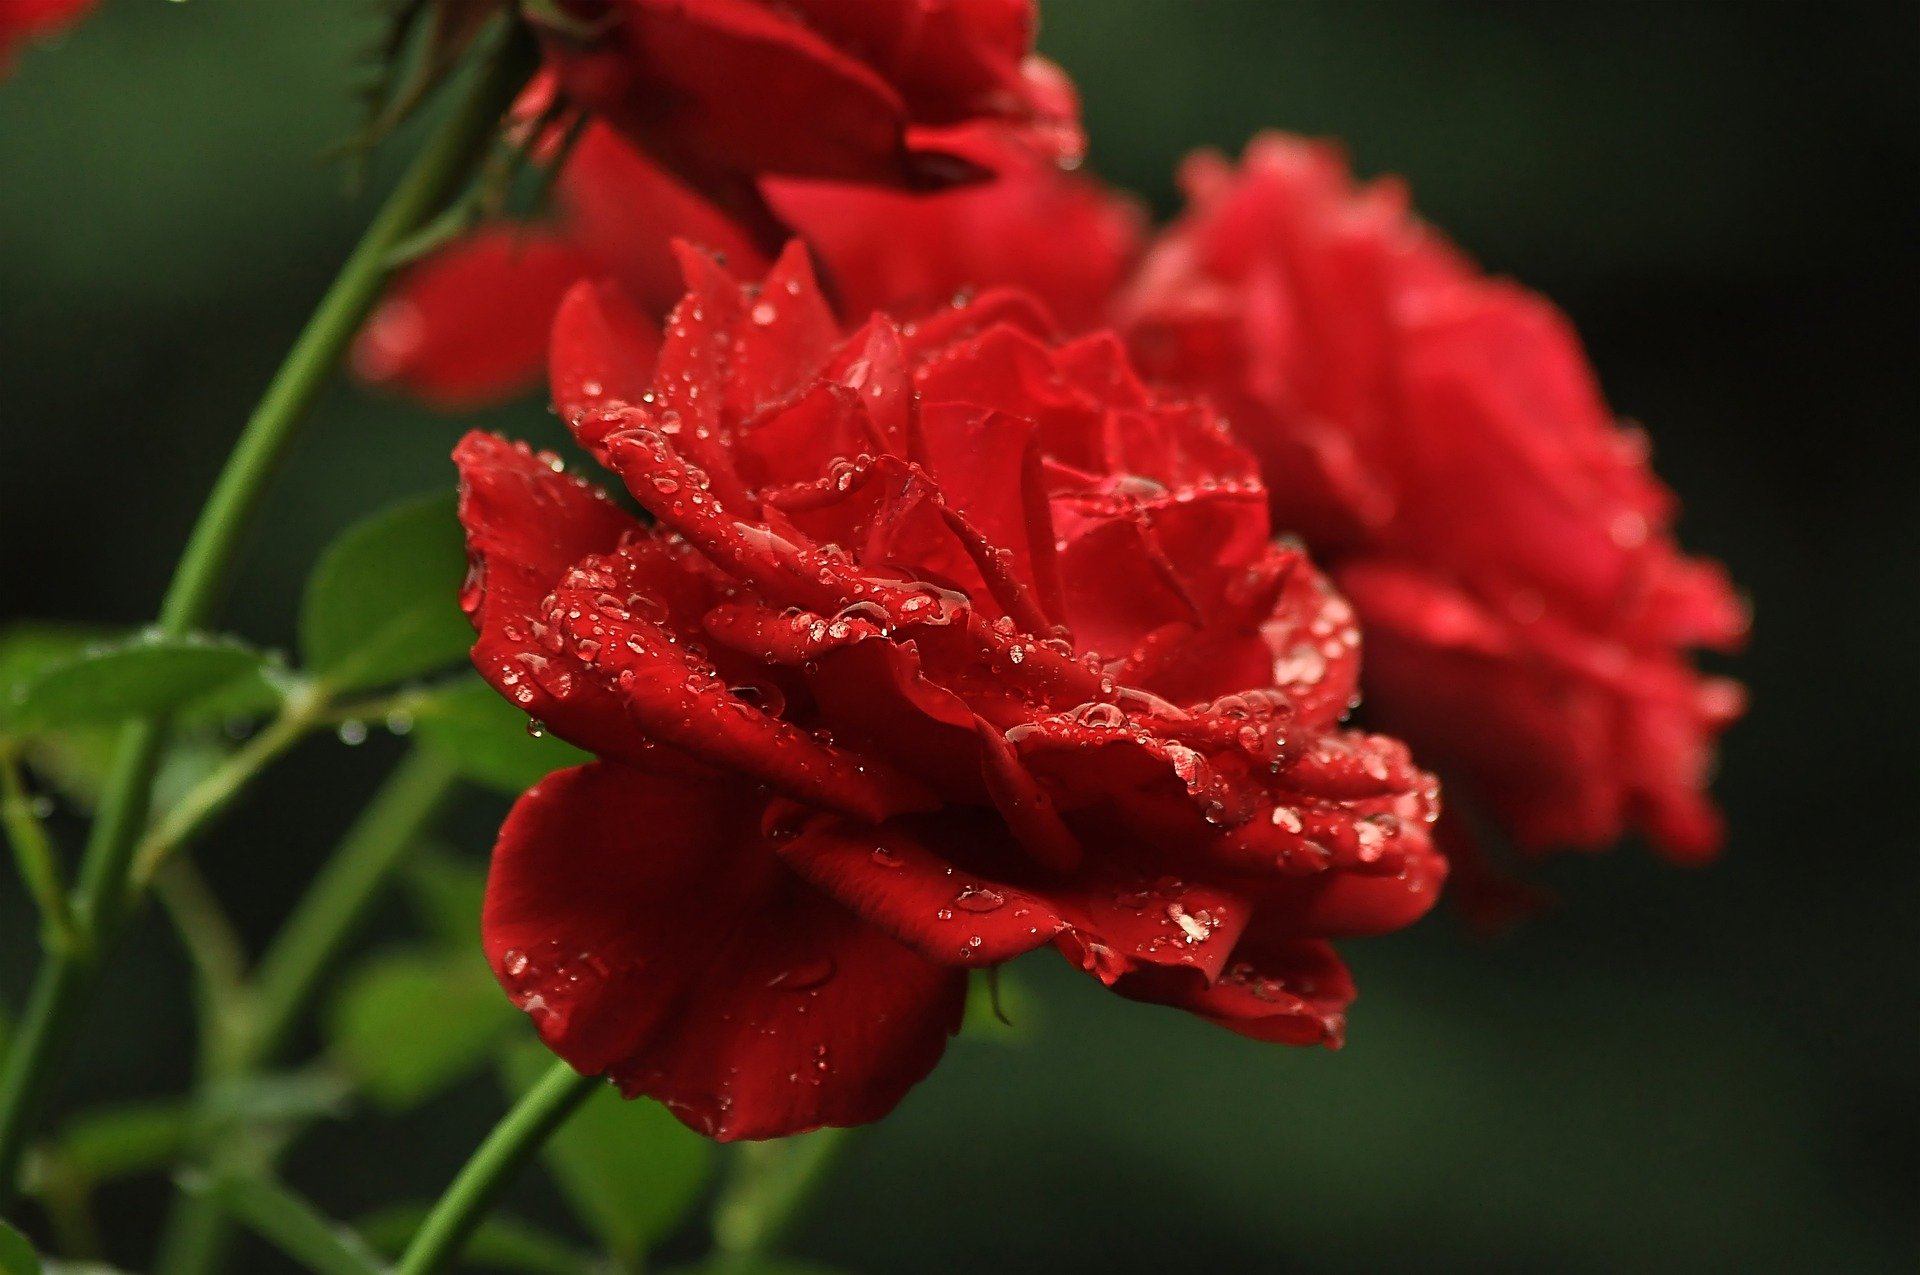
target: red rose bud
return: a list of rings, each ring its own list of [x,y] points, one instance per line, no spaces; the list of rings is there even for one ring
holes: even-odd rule
[[[900,324],[880,316],[846,336],[796,248],[756,287],[742,287],[705,256],[687,252],[689,288],[655,347],[637,337],[625,296],[589,283],[568,295],[554,329],[554,397],[577,439],[651,516],[642,522],[552,459],[481,433],[459,445],[477,668],[510,702],[599,759],[544,780],[521,799],[500,834],[484,912],[485,949],[501,981],[553,1049],[577,1068],[662,1100],[692,1126],[720,1138],[760,1138],[878,1119],[936,1062],[962,1014],[966,973],[1048,944],[1123,996],[1181,1007],[1257,1040],[1338,1044],[1353,985],[1326,940],[1397,930],[1429,909],[1446,869],[1430,842],[1435,787],[1395,740],[1341,729],[1360,665],[1352,610],[1296,548],[1273,544],[1255,465],[1208,409],[1149,392],[1107,333],[1059,345],[1034,301],[1001,291]]]
[[[1568,322],[1547,301],[1510,283],[1486,278],[1409,212],[1404,189],[1392,180],[1356,187],[1336,148],[1271,134],[1254,141],[1237,171],[1219,156],[1198,156],[1185,172],[1191,207],[1153,249],[1120,310],[1132,350],[1150,376],[1215,402],[1259,458],[1278,528],[1300,532],[1356,605],[1368,637],[1368,712],[1439,766],[1455,796],[1495,816],[1525,848],[1604,845],[1637,826],[1675,859],[1709,856],[1721,838],[1718,814],[1705,792],[1715,737],[1742,709],[1738,685],[1698,674],[1686,658],[1689,647],[1732,648],[1745,635],[1747,616],[1719,565],[1682,556],[1671,533],[1676,501],[1649,471],[1644,436],[1613,421]]]
[[[1031,53],[1036,16],[1029,0],[556,0],[566,20],[543,27],[548,58],[569,100],[611,122],[660,162],[737,213],[757,204],[750,183],[768,174],[911,187],[940,187],[985,175],[971,149],[979,125],[1006,130],[1049,161],[1076,163],[1083,149],[1075,94],[1059,70]]]
[[[547,225],[487,227],[435,254],[404,273],[360,337],[354,367],[362,377],[450,411],[496,402],[533,387],[546,361],[548,335],[559,299],[579,279],[610,281],[638,315],[657,325],[680,295],[679,271],[669,244],[676,236],[723,254],[741,268],[762,269],[768,261],[728,216],[672,178],[607,126],[594,124],[582,134],[558,180],[555,214]],[[785,180],[765,182],[769,202],[782,221],[815,248],[842,314],[858,322],[877,309],[903,314],[933,308],[957,294],[1018,282],[1072,331],[1094,326],[1139,251],[1144,217],[1132,202],[1001,140],[994,145],[1001,174],[993,181],[936,192],[907,193],[849,184]]]

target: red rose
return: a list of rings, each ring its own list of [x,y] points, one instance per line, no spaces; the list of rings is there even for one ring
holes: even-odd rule
[[[555,326],[554,394],[576,437],[653,517],[644,523],[550,459],[481,433],[459,446],[477,668],[512,702],[600,760],[550,777],[520,799],[497,845],[483,925],[489,961],[552,1048],[576,1067],[664,1101],[691,1125],[722,1138],[765,1137],[879,1118],[933,1065],[960,1019],[966,973],[1049,943],[1124,996],[1182,1007],[1259,1040],[1337,1044],[1352,984],[1325,940],[1398,929],[1428,909],[1445,869],[1428,841],[1434,789],[1394,740],[1338,729],[1358,677],[1352,612],[1296,549],[1273,545],[1253,464],[1208,411],[1146,391],[1109,335],[1054,345],[1034,303],[997,292],[899,326],[881,316],[845,337],[796,250],[759,287],[743,288],[698,254],[659,351],[631,348],[623,302],[588,284],[570,294]]]
[[[970,129],[982,123],[1013,130],[1046,158],[1075,161],[1082,150],[1074,92],[1058,69],[1031,53],[1035,22],[1032,0],[563,0],[569,22],[545,25],[548,59],[569,99],[612,123],[667,167],[735,212],[757,205],[750,185],[760,176],[779,175],[913,187],[936,187],[980,176]]]
[[[744,268],[763,268],[766,260],[727,216],[675,181],[606,126],[592,125],[583,132],[559,179],[556,214],[549,226],[485,228],[426,259],[403,275],[361,335],[354,354],[359,375],[450,410],[498,401],[533,386],[544,364],[552,318],[562,295],[581,278],[611,279],[648,323],[657,323],[681,294],[670,242],[677,236],[721,252]],[[938,193],[903,193],[865,186],[783,180],[764,183],[769,201],[782,220],[815,247],[842,314],[858,321],[877,309],[903,314],[932,308],[958,293],[1017,282],[1074,331],[1093,326],[1140,249],[1143,217],[1133,203],[1080,176],[1002,144],[997,179]]]
[[[93,7],[95,0],[0,0],[0,72],[8,68],[17,49],[30,40],[49,36],[77,21]]]
[[[1404,189],[1391,180],[1355,188],[1336,148],[1270,134],[1252,143],[1238,172],[1217,156],[1197,157],[1185,174],[1192,207],[1153,250],[1121,308],[1134,353],[1153,377],[1212,399],[1260,458],[1277,526],[1299,531],[1356,604],[1367,634],[1369,712],[1439,766],[1457,796],[1492,813],[1527,848],[1604,845],[1636,825],[1676,859],[1709,855],[1721,840],[1718,815],[1705,793],[1714,738],[1741,710],[1737,685],[1700,676],[1686,660],[1688,647],[1737,645],[1747,619],[1719,565],[1681,556],[1671,532],[1676,503],[1648,469],[1644,437],[1614,423],[1567,321],[1545,300],[1505,281],[1487,279],[1409,213]]]

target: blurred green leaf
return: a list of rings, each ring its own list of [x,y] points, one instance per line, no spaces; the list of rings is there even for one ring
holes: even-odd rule
[[[201,1116],[212,1125],[296,1122],[344,1114],[350,1090],[346,1080],[328,1071],[313,1069],[251,1076],[218,1082],[210,1086],[201,1104]]]
[[[596,1256],[578,1249],[565,1240],[511,1216],[494,1215],[484,1220],[461,1249],[461,1267],[509,1271],[529,1275],[586,1275],[599,1269]],[[378,1252],[395,1257],[401,1254],[430,1211],[426,1205],[404,1205],[382,1210],[360,1220],[357,1228],[365,1241]]]
[[[191,1113],[183,1104],[157,1102],[98,1109],[78,1115],[61,1131],[55,1142],[55,1154],[64,1165],[84,1180],[95,1182],[131,1175],[172,1161],[188,1136],[192,1123]]]
[[[472,632],[456,604],[467,561],[452,492],[408,500],[351,526],[322,554],[306,584],[299,621],[300,647],[307,670],[338,691],[365,689],[434,671],[460,661],[472,643]]]
[[[0,697],[9,698],[16,687],[22,686],[53,665],[79,655],[89,647],[102,644],[125,635],[115,630],[41,622],[26,622],[0,628]]]
[[[108,723],[139,715],[169,711],[221,690],[247,675],[258,677],[264,655],[236,641],[195,636],[176,638],[144,635],[111,644],[91,646],[40,668],[25,680],[14,684],[0,703],[0,728],[24,733]]]
[[[24,755],[27,764],[52,787],[87,811],[97,803],[109,768],[116,753],[119,729],[110,726],[74,728],[39,736],[28,742]],[[215,768],[227,754],[227,749],[212,739],[187,738],[176,743],[167,755],[155,783],[153,803],[155,812],[164,812]]]
[[[619,1261],[636,1265],[652,1245],[672,1232],[702,1195],[713,1168],[713,1145],[683,1126],[662,1105],[647,1099],[625,1100],[610,1086],[597,1090],[545,1146],[543,1159],[578,1217]],[[513,1094],[522,1093],[543,1075],[553,1060],[543,1049],[531,1046],[513,1051],[506,1058],[505,1079]]]
[[[589,760],[588,754],[550,735],[534,736],[528,732],[528,718],[483,682],[472,678],[433,696],[416,715],[416,730],[422,740],[457,766],[464,777],[516,796],[552,771]]]
[[[0,1221],[0,1275],[39,1275],[42,1269],[40,1260],[33,1246],[17,1231],[4,1221]]]
[[[182,706],[177,719],[183,724],[223,726],[230,723],[270,716],[280,709],[296,679],[279,661],[278,656],[268,655],[255,666],[230,682]]]
[[[314,1205],[282,1184],[264,1176],[234,1174],[215,1178],[202,1177],[183,1179],[183,1186],[211,1195],[232,1216],[316,1275],[380,1275],[382,1267],[374,1254],[354,1231],[321,1213]]]
[[[415,914],[433,939],[452,955],[468,955],[480,951],[480,917],[484,898],[486,871],[481,865],[463,861],[444,848],[430,847],[412,853],[403,867],[404,879]]]
[[[329,1025],[333,1049],[369,1098],[382,1107],[397,1111],[415,1105],[481,1065],[505,1032],[520,1019],[476,956],[462,962],[436,954],[400,952],[377,957],[351,974],[335,1003]]]

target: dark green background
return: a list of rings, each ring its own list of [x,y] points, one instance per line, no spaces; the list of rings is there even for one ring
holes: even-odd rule
[[[1363,992],[1344,1053],[1281,1052],[1109,996],[1050,960],[1025,967],[1042,996],[1018,1050],[965,1041],[844,1166],[798,1239],[805,1252],[866,1272],[1281,1270],[1904,1270],[1916,1260],[1920,1109],[1914,791],[1913,200],[1891,196],[1915,172],[1920,13],[1913,5],[1051,0],[1043,42],[1082,83],[1098,168],[1170,208],[1175,157],[1270,125],[1346,137],[1361,171],[1407,174],[1425,211],[1480,259],[1559,298],[1583,329],[1617,409],[1648,424],[1665,475],[1686,498],[1688,544],[1726,558],[1757,597],[1756,641],[1736,666],[1755,702],[1725,751],[1729,852],[1708,871],[1670,871],[1639,848],[1547,866],[1564,906],[1504,939],[1477,938],[1444,912],[1403,936],[1350,946]],[[134,623],[149,615],[192,514],[247,407],[369,211],[316,156],[352,122],[347,86],[373,33],[369,4],[344,0],[112,0],[62,47],[32,51],[0,91],[0,613]],[[284,643],[304,567],[335,528],[394,497],[447,484],[446,451],[463,425],[338,389],[277,489],[229,613],[240,632]],[[265,933],[393,754],[390,740],[348,751],[328,739],[283,765],[207,846],[207,870],[251,930]],[[436,1190],[499,1104],[479,1080],[405,1118],[326,1127],[294,1159],[295,1182],[340,1215]],[[185,1082],[191,1021],[171,940],[149,923],[122,955],[66,1094],[166,1093]],[[31,970],[32,932],[16,885],[0,886],[0,993],[16,998]],[[161,1195],[150,1183],[107,1197],[116,1243],[141,1252]],[[501,808],[477,797],[457,820],[461,848],[481,855]],[[533,404],[484,419],[522,433],[551,430]],[[546,1187],[528,1183],[525,1208],[550,1211]]]

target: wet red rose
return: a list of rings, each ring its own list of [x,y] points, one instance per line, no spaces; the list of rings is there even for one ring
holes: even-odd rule
[[[496,849],[483,925],[488,960],[556,1053],[720,1138],[765,1137],[877,1119],[932,1067],[961,1018],[966,973],[1048,944],[1124,996],[1183,1008],[1257,1040],[1337,1044],[1353,985],[1326,940],[1401,928],[1428,909],[1445,871],[1429,840],[1434,788],[1396,741],[1339,727],[1356,688],[1359,641],[1350,609],[1296,548],[1273,544],[1254,464],[1207,411],[1145,390],[1111,335],[1056,344],[1037,304],[1001,291],[899,325],[881,316],[846,336],[794,250],[756,287],[742,287],[707,258],[688,253],[689,288],[657,349],[634,346],[624,300],[601,286],[576,288],[555,324],[554,396],[577,439],[652,517],[643,522],[550,458],[481,433],[457,449],[473,570],[464,599],[479,632],[474,663],[509,701],[599,759],[541,782],[515,806]]]
[[[1746,614],[1719,565],[1682,556],[1672,534],[1676,502],[1649,470],[1644,436],[1614,422],[1568,322],[1547,301],[1508,282],[1487,278],[1409,213],[1404,189],[1392,180],[1356,187],[1336,148],[1271,134],[1254,142],[1237,171],[1216,155],[1194,159],[1185,174],[1192,206],[1154,248],[1121,308],[1133,352],[1153,378],[1209,397],[1260,457],[1278,528],[1300,532],[1358,608],[1368,640],[1367,689],[1370,719],[1404,737],[1446,776],[1454,798],[1492,815],[1526,848],[1605,845],[1635,826],[1676,859],[1708,856],[1721,840],[1719,816],[1706,792],[1715,737],[1741,710],[1740,688],[1692,668],[1689,647],[1730,648],[1745,634]]]
[[[666,167],[737,214],[759,207],[752,183],[762,176],[787,176],[921,188],[943,186],[983,175],[972,148],[979,124],[1010,131],[1047,159],[1074,161],[1082,150],[1075,95],[1059,70],[1031,53],[1036,17],[1030,0],[570,0],[561,0],[567,21],[544,23],[547,56],[568,99],[612,123]]]
[[[96,0],[0,0],[0,73],[8,69],[17,50],[28,41],[47,37],[74,23],[94,7]]]
[[[365,378],[450,410],[492,403],[533,387],[545,365],[549,330],[561,296],[579,279],[612,280],[639,315],[656,324],[680,296],[680,276],[670,245],[676,236],[722,253],[740,269],[757,269],[767,264],[748,236],[720,211],[681,185],[604,125],[585,130],[561,173],[554,215],[546,225],[488,227],[433,255],[404,274],[370,321],[355,349],[355,369]],[[876,310],[905,313],[931,308],[958,293],[1017,282],[1072,330],[1093,326],[1141,248],[1143,218],[1134,204],[1083,176],[1000,145],[1000,174],[994,180],[941,192],[910,193],[828,182],[768,181],[764,185],[771,208],[816,250],[840,313],[857,322]]]

